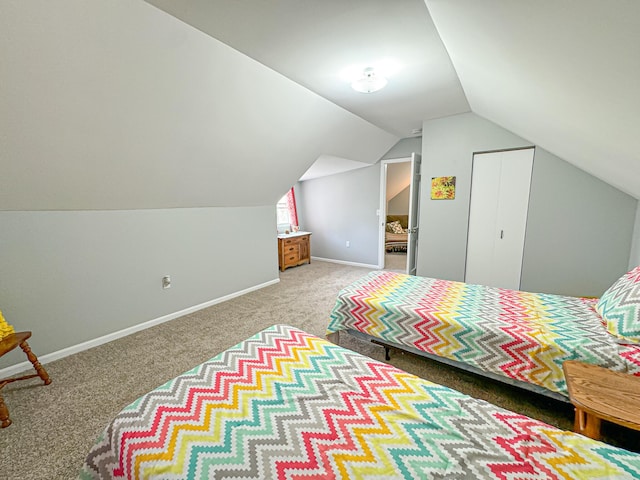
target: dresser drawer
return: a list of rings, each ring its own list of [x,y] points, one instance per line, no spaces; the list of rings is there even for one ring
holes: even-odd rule
[[[299,263],[300,259],[299,255],[300,254],[297,253],[293,254],[289,254],[284,256],[283,263],[284,267],[297,265]]]
[[[287,245],[285,244],[282,249],[283,254],[286,256],[293,254],[299,255],[300,248],[300,244],[291,244]]]

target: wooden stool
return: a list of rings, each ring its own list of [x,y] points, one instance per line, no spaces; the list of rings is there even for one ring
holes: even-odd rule
[[[640,430],[640,377],[617,372],[601,367],[576,361],[567,361],[562,364],[571,403],[575,406],[574,431],[597,440],[601,439],[601,420],[609,421],[636,430]]]

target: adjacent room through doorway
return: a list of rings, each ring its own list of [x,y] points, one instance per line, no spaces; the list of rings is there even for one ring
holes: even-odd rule
[[[412,163],[410,157],[383,161],[381,176],[381,192],[380,213],[384,230],[384,240],[382,244],[383,253],[384,269],[398,272],[407,273],[407,252],[409,240],[409,212],[411,201],[411,181]]]

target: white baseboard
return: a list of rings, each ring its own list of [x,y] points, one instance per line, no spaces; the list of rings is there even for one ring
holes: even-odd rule
[[[381,269],[381,267],[377,265],[358,263],[340,260],[330,259],[312,256],[311,259],[314,260],[327,262],[347,265],[351,266],[368,268],[375,269]]]
[[[68,356],[129,335],[134,333],[174,319],[235,298],[280,282],[279,278],[215,299],[154,319],[91,340],[38,357],[39,362],[45,364]],[[15,365],[0,369],[0,377],[3,378],[12,376],[32,368],[32,365],[28,360]]]

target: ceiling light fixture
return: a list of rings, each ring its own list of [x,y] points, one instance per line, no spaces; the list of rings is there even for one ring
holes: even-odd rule
[[[360,77],[351,84],[352,88],[357,91],[363,93],[372,93],[380,90],[386,86],[388,82],[385,77],[377,75],[375,71],[372,67],[369,67],[364,69]]]

